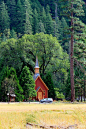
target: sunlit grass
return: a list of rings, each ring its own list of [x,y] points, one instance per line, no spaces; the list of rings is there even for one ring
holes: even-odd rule
[[[67,127],[67,126],[76,124],[78,125],[78,129],[86,129],[86,104],[65,104],[61,103],[51,104],[31,104],[27,103],[27,104],[20,103],[18,104],[0,104],[0,129],[26,129],[26,123],[28,122],[37,124],[46,125],[52,125],[63,126]]]

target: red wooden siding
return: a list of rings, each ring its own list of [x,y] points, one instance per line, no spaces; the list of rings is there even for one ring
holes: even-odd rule
[[[48,98],[48,89],[47,88],[41,80],[40,77],[38,77],[35,82],[36,86],[35,85],[35,90],[39,87],[41,87],[44,92],[45,90],[45,93],[44,98]],[[37,96],[38,98],[38,94],[37,92]],[[39,91],[38,90],[38,92],[39,92]]]

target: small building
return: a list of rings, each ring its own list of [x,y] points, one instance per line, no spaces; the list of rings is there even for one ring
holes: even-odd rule
[[[10,98],[10,102],[15,102],[16,95],[14,94],[10,94],[9,97]]]
[[[36,57],[35,69],[35,73],[33,77],[35,81],[36,87],[35,85],[35,89],[37,93],[37,95],[35,99],[39,101],[44,98],[48,98],[48,90],[49,90],[45,83],[43,81],[40,76],[39,69],[38,58]]]

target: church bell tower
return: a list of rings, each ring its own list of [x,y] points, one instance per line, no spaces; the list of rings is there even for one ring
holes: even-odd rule
[[[35,73],[33,77],[35,81],[37,77],[40,76],[39,69],[40,68],[38,63],[38,59],[36,55],[36,59],[35,68]]]
[[[35,74],[39,74],[39,68],[38,59],[36,55],[36,59],[35,68]]]

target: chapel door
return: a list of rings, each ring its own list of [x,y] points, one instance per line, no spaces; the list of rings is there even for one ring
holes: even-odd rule
[[[38,92],[38,96],[39,102],[42,98],[43,100],[42,96],[42,92]]]

